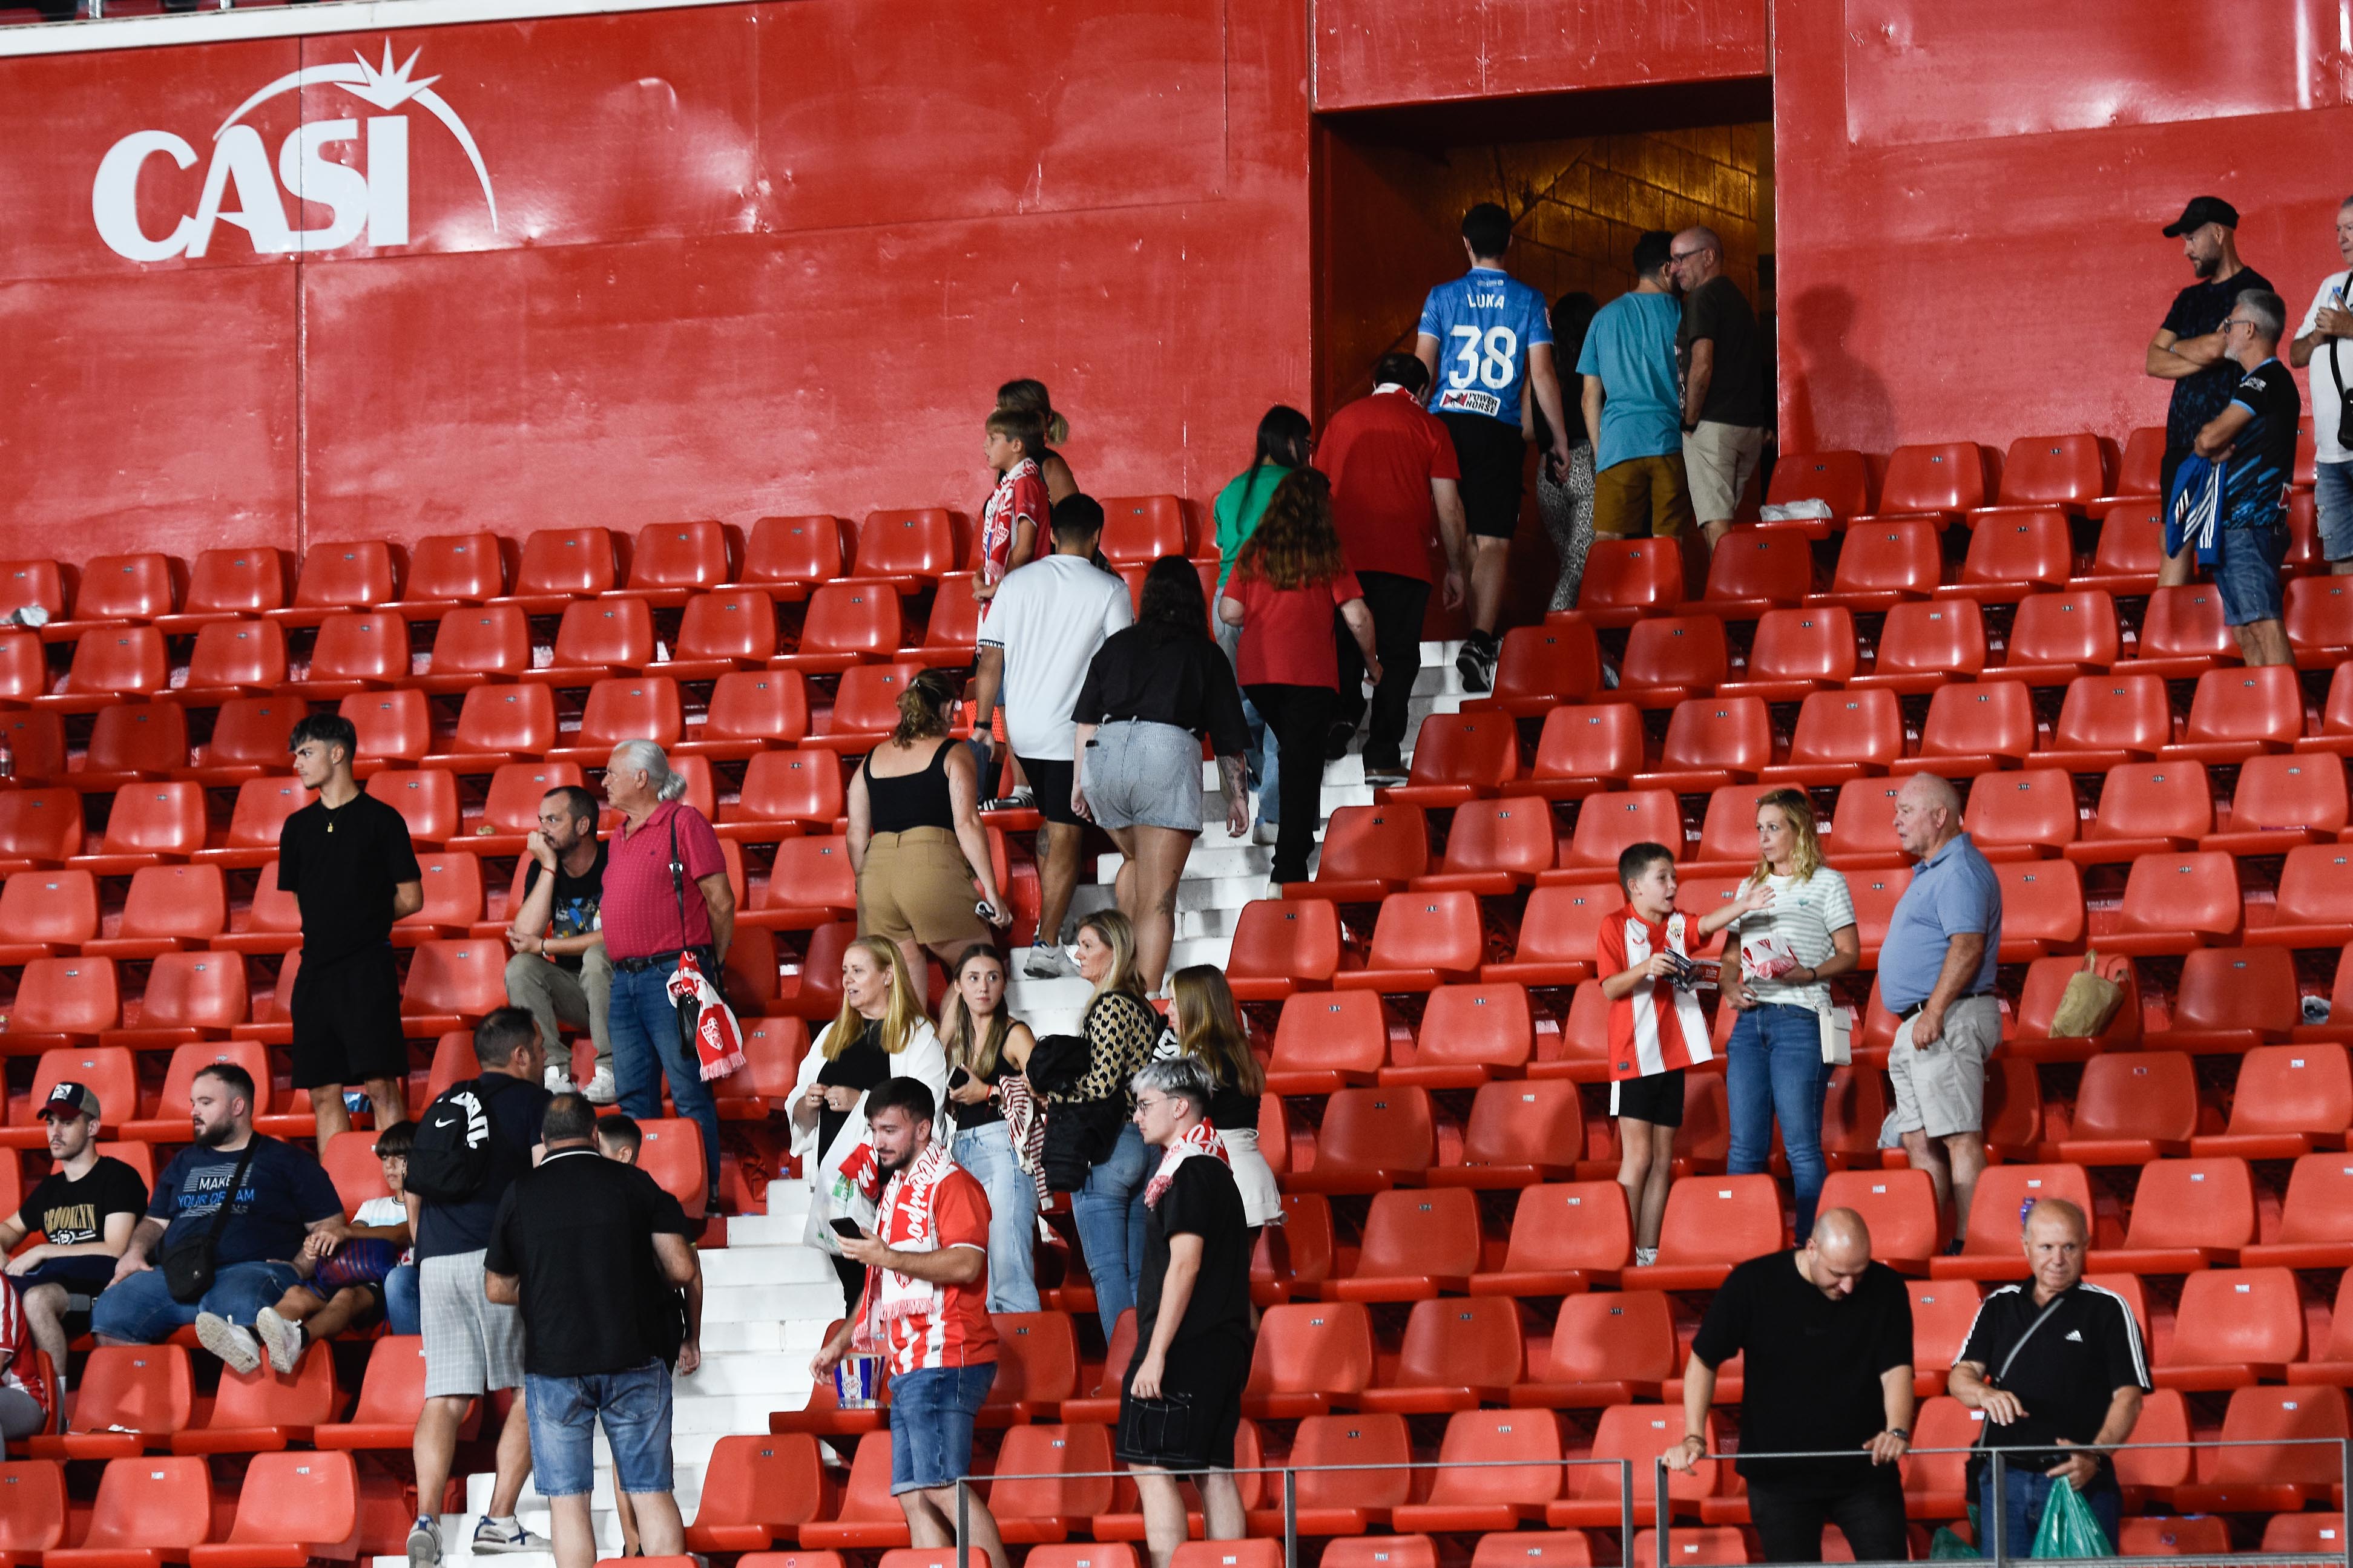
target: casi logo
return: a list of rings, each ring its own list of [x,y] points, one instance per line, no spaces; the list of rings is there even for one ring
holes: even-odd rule
[[[396,68],[388,38],[378,67],[356,54],[352,63],[309,66],[269,83],[239,105],[213,134],[213,147],[196,208],[161,236],[147,233],[139,217],[139,185],[150,160],[161,154],[185,171],[198,163],[197,150],[174,132],[138,130],[111,146],[99,165],[91,191],[92,216],[100,237],[113,252],[137,263],[206,257],[221,223],[245,230],[257,255],[329,251],[365,236],[372,247],[409,244],[410,104],[437,119],[461,148],[477,175],[494,231],[498,221],[491,178],[471,132],[459,113],[432,88],[438,77],[412,79],[416,51]],[[243,118],[256,107],[280,94],[315,84],[332,84],[385,114],[306,121],[283,139],[274,166],[260,136]],[[280,190],[327,208],[332,220],[321,228],[292,228]],[[328,158],[327,149],[364,141],[365,170]]]

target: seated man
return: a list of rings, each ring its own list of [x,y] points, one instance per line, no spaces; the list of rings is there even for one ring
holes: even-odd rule
[[[278,1302],[301,1277],[293,1263],[310,1234],[344,1227],[343,1209],[332,1182],[315,1158],[253,1131],[255,1085],[243,1068],[223,1062],[198,1072],[190,1090],[193,1144],[170,1163],[92,1313],[92,1331],[103,1344],[150,1344],[193,1322],[201,1342],[237,1373],[249,1373],[261,1363],[261,1349],[251,1329],[262,1310]],[[195,1289],[206,1253],[210,1257],[210,1287]]]
[[[55,1085],[38,1114],[45,1123],[53,1171],[31,1193],[16,1214],[0,1219],[0,1254],[5,1254],[37,1230],[45,1239],[6,1261],[6,1273],[19,1289],[26,1325],[34,1343],[49,1356],[62,1397],[67,1359],[66,1315],[71,1297],[95,1298],[107,1287],[149,1198],[143,1182],[127,1163],[96,1152],[101,1113],[99,1098],[84,1085],[64,1081]]]
[[[505,971],[509,1002],[532,1012],[549,1061],[544,1086],[553,1093],[574,1087],[564,1026],[586,1027],[594,1042],[596,1066],[584,1093],[596,1104],[610,1104],[617,1097],[608,1022],[613,968],[605,950],[600,909],[607,848],[597,837],[598,807],[595,795],[575,784],[549,790],[539,805],[539,826],[528,838],[522,900],[505,933],[512,953]]]

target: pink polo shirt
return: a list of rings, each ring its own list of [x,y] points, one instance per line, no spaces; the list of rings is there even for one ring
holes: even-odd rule
[[[625,824],[609,841],[599,912],[608,957],[617,959],[646,957],[712,942],[710,917],[697,881],[725,869],[720,844],[709,820],[683,802],[666,802],[657,806],[641,826],[631,832]],[[672,821],[676,822],[679,856],[684,866],[684,929],[681,932],[678,898],[670,871]]]

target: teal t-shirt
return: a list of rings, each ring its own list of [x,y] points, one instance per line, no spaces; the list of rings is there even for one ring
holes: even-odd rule
[[[1291,468],[1268,463],[1237,476],[1218,494],[1213,508],[1217,541],[1222,555],[1218,587],[1222,591],[1240,549],[1251,538],[1272,495],[1283,478],[1293,471]]]
[[[1576,368],[1579,375],[1599,375],[1606,394],[1598,433],[1594,437],[1597,472],[1635,458],[1675,454],[1682,450],[1681,395],[1675,349],[1682,316],[1679,301],[1666,294],[1625,293],[1599,311],[1588,331]]]

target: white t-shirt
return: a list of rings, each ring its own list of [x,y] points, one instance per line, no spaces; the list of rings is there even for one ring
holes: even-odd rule
[[[1768,908],[1745,915],[1731,928],[1744,953],[1769,943],[1788,949],[1799,965],[1810,970],[1828,961],[1835,952],[1831,932],[1858,924],[1848,885],[1840,872],[1823,866],[1802,882],[1789,877],[1775,876],[1765,879],[1777,896]],[[1831,1005],[1828,982],[1792,985],[1775,981],[1751,980],[1750,984],[1759,1002],[1798,1006],[1821,1013]]]
[[[352,1222],[356,1227],[377,1228],[407,1225],[408,1216],[405,1204],[401,1198],[386,1195],[366,1200],[355,1213]],[[414,1251],[412,1247],[404,1251],[399,1261],[406,1264],[413,1259]]]
[[[1001,647],[1005,663],[1000,701],[1006,715],[1008,739],[1016,755],[1048,761],[1072,762],[1076,727],[1071,715],[1093,658],[1109,637],[1133,624],[1133,609],[1125,582],[1075,555],[1053,554],[1033,561],[1003,578],[978,640],[982,646]]]
[[[2353,385],[2353,340],[2327,340],[2315,349],[2306,369],[2306,407],[2315,433],[2316,462],[2337,463],[2353,458],[2337,441],[2338,415],[2342,405],[2341,391],[2330,359],[2334,353],[2348,384]],[[2324,279],[2295,335],[2299,337],[2314,330],[2319,311],[2326,306],[2344,306],[2347,292],[2353,292],[2352,273],[2337,271]]]

